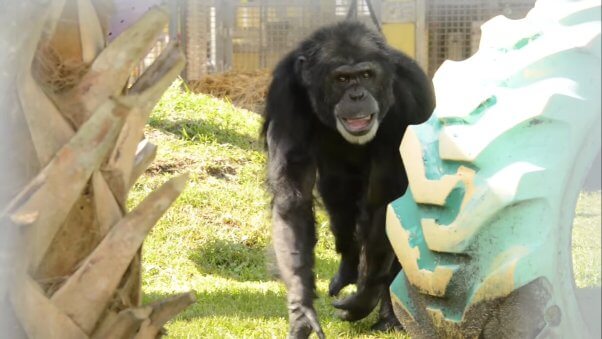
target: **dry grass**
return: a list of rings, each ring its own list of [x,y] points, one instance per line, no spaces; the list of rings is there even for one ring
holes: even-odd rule
[[[65,59],[50,45],[41,45],[33,63],[32,68],[35,78],[51,92],[58,93],[66,91],[74,87],[88,70],[90,65],[84,63],[80,60]]]
[[[258,113],[262,113],[265,103],[265,99],[271,78],[271,72],[267,69],[245,72],[230,72],[205,76],[202,80],[188,82],[188,86],[192,92],[207,94],[219,98],[228,100],[237,106]]]

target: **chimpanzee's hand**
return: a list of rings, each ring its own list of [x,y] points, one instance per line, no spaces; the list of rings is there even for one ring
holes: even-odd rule
[[[289,305],[289,322],[290,326],[288,338],[291,339],[305,339],[309,337],[312,332],[316,332],[318,338],[325,339],[325,335],[319,323],[316,312],[313,308],[298,304]]]

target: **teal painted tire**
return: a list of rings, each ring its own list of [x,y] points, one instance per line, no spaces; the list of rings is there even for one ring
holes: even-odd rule
[[[464,62],[445,62],[434,78],[437,101],[435,113],[428,122],[408,129],[400,148],[410,183],[404,196],[389,205],[387,219],[387,234],[404,269],[390,286],[396,314],[412,338],[510,338],[559,337],[587,338],[588,330],[576,301],[571,252],[571,232],[576,202],[589,168],[600,149],[601,119],[600,88],[600,1],[539,0],[524,20],[512,20],[499,16],[484,24],[479,52]]]

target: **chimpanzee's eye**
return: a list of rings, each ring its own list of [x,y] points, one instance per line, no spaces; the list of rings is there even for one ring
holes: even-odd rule
[[[337,81],[341,83],[344,83],[348,81],[348,77],[345,75],[338,75],[337,77]]]

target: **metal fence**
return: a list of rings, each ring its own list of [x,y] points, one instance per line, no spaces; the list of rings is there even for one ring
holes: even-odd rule
[[[347,15],[352,0],[179,0],[170,4],[177,3],[180,34],[186,51],[188,63],[185,75],[189,80],[198,80],[208,73],[232,70],[247,71],[263,68],[272,68],[284,54],[291,50],[302,39],[321,26],[343,20]],[[415,33],[410,37],[419,62],[431,76],[445,59],[462,60],[473,54],[478,47],[481,24],[496,15],[503,14],[511,18],[522,18],[534,4],[535,0],[370,0],[378,21],[382,18],[389,24],[392,17],[401,24],[408,23],[415,25]],[[358,0],[356,8],[359,20],[373,26],[372,20],[366,0]],[[400,38],[399,34],[394,33],[390,38]]]
[[[481,33],[480,27],[484,22],[497,15],[502,14],[513,19],[523,18],[533,6],[536,0],[430,0],[427,7],[426,18],[428,37],[428,73],[432,76],[444,60],[448,59],[459,61],[467,58],[477,51]]]
[[[187,0],[183,17],[188,64],[186,75],[188,79],[195,80],[207,73],[231,70],[245,71],[273,67],[283,55],[289,51],[301,40],[318,27],[345,19],[352,0],[205,0]],[[357,5],[358,20],[373,24],[365,0],[358,0]],[[380,13],[380,0],[371,0],[376,13]]]

